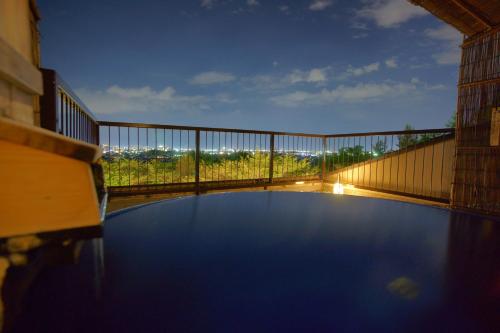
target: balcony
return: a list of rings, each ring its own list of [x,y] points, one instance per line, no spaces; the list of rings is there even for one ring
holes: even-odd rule
[[[43,99],[42,126],[64,135],[99,145],[103,152],[101,162],[104,183],[111,198],[174,193],[204,193],[211,191],[250,188],[273,188],[284,186],[311,184],[310,190],[332,192],[333,183],[345,185],[347,191],[370,196],[380,195],[373,191],[391,194],[401,200],[420,199],[444,203],[449,203],[452,178],[452,161],[455,148],[453,128],[321,135],[313,134],[202,127],[98,121],[63,80],[52,70],[43,70],[48,93]]]

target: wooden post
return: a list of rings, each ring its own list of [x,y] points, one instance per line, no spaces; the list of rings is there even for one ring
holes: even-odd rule
[[[58,132],[57,123],[57,99],[56,78],[55,71],[47,69],[41,69],[43,77],[43,84],[44,94],[40,98],[40,123],[41,127],[45,128],[54,132]]]

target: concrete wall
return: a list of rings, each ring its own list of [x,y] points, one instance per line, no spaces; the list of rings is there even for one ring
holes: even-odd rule
[[[38,15],[34,1],[26,0],[0,0],[0,116],[31,124],[39,124],[39,116],[38,95],[42,94],[42,87],[41,74],[39,70],[39,41],[37,25]]]
[[[425,144],[417,145],[416,149],[409,148],[408,151],[404,150],[391,153],[380,158],[353,165],[333,172],[328,175],[327,180],[334,183],[340,178],[340,183],[349,184],[382,190],[398,192],[440,199],[449,199],[453,172],[453,163],[455,151],[455,139],[449,137],[445,139],[437,139]]]

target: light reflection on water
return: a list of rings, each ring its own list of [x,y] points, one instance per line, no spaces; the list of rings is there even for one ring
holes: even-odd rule
[[[45,331],[150,331],[167,330],[175,332],[198,331],[234,332],[295,331],[453,331],[486,331],[500,328],[497,318],[500,296],[500,222],[440,209],[383,200],[309,193],[261,192],[209,195],[162,202],[110,216],[105,224],[102,238],[85,242],[78,264],[52,267],[39,274],[37,281],[25,297],[29,301],[17,315],[13,331],[32,330],[34,323]]]

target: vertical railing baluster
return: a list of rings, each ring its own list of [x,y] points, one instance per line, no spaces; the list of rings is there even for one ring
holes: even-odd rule
[[[198,128],[195,132],[195,180],[196,194],[200,194],[200,131]]]
[[[166,130],[164,127],[163,132],[163,154],[162,158],[163,168],[163,180],[162,184],[165,185],[166,183],[166,168],[167,162],[166,164],[167,159],[166,146]]]
[[[111,126],[108,126],[108,181],[109,185],[107,186],[112,186],[111,179]]]
[[[146,184],[149,185],[149,166],[150,158],[149,139],[149,128],[146,128],[146,147],[145,152],[146,158]]]
[[[187,132],[187,182],[190,182],[190,147],[190,132],[189,130],[185,131]]]
[[[118,159],[118,183],[120,187],[121,185],[121,127],[119,126],[117,127],[118,131],[118,155],[117,153]]]
[[[136,184],[139,185],[140,185],[140,131],[138,126],[137,128],[137,149],[136,153],[137,167],[137,179]]]
[[[269,171],[269,183],[271,184],[273,181],[274,163],[274,148],[275,134],[273,133],[271,133],[270,138],[270,152]]]
[[[171,154],[170,162],[171,174],[171,178],[170,183],[174,184],[174,174],[175,164],[174,166],[175,158],[174,139],[174,131],[175,130],[171,129],[171,139],[170,156]]]
[[[128,182],[129,188],[131,185],[131,162],[130,143],[130,126],[127,126],[127,151],[128,169]]]
[[[155,134],[155,148],[154,152],[155,162],[155,184],[158,184],[158,154],[157,137],[157,129],[156,127],[154,132]]]
[[[324,182],[326,178],[326,149],[327,141],[326,137],[323,137],[322,140],[322,157],[321,178],[322,182]]]
[[[430,196],[433,196],[433,184],[434,166],[434,157],[435,149],[435,145],[433,142],[432,146],[432,150],[431,165],[430,185]]]
[[[220,182],[220,174],[221,150],[221,133],[222,132],[218,131],[218,142],[217,159],[217,182]]]
[[[391,156],[389,162],[389,189],[393,190],[392,189],[392,160],[394,156],[392,156],[392,152],[394,151],[394,134],[392,134],[391,137],[391,153],[390,151]]]
[[[64,97],[61,91],[58,91],[58,95],[60,107],[60,117],[58,118],[58,122],[57,133],[63,134],[64,128],[64,119],[65,121],[64,114]]]

